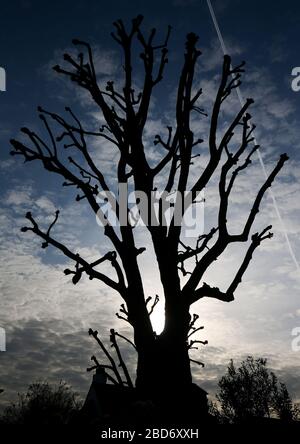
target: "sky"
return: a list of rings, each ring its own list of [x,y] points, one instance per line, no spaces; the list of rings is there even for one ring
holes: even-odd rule
[[[196,72],[195,84],[202,86],[201,106],[210,115],[222,67],[222,51],[205,0],[131,1],[52,1],[13,0],[1,5],[0,30],[0,66],[6,70],[6,92],[0,92],[0,246],[1,250],[0,295],[0,326],[6,331],[6,351],[0,352],[0,388],[6,390],[0,396],[0,403],[3,407],[34,381],[46,379],[55,384],[64,379],[84,398],[92,376],[86,372],[92,354],[101,355],[87,332],[90,327],[97,329],[107,343],[111,327],[130,335],[130,329],[114,316],[122,300],[108,288],[85,279],[75,287],[62,272],[71,263],[51,248],[42,251],[40,240],[19,231],[25,223],[24,214],[30,210],[45,227],[52,219],[56,208],[60,209],[61,215],[54,234],[89,260],[98,257],[109,248],[94,217],[84,202],[75,202],[75,191],[61,187],[62,179],[43,170],[35,161],[24,165],[21,159],[9,155],[11,138],[21,138],[20,128],[26,126],[43,134],[37,111],[37,105],[64,114],[64,106],[72,106],[87,127],[94,128],[102,121],[99,111],[86,94],[53,72],[51,67],[61,62],[64,52],[75,53],[71,42],[74,37],[90,42],[94,51],[97,74],[100,85],[113,78],[118,86],[122,80],[122,60],[118,47],[110,36],[113,21],[122,18],[126,23],[139,14],[144,14],[144,30],[157,27],[159,39],[163,39],[168,25],[172,26],[169,48],[169,61],[163,82],[154,95],[145,134],[145,144],[154,161],[160,153],[153,147],[153,139],[173,118],[176,86],[183,58],[185,35],[193,30],[199,37],[198,45],[202,52]],[[225,42],[234,64],[246,60],[246,70],[241,88],[241,95],[255,99],[251,112],[266,169],[270,171],[280,153],[288,152],[290,159],[272,187],[284,225],[279,222],[270,195],[266,196],[256,226],[260,229],[271,223],[275,238],[266,242],[255,255],[236,294],[235,301],[228,304],[215,300],[204,299],[192,306],[192,312],[198,313],[204,329],[198,339],[208,340],[208,345],[192,352],[192,357],[205,363],[204,369],[193,366],[194,379],[213,397],[217,388],[217,382],[231,358],[238,362],[249,354],[268,358],[269,365],[286,383],[293,398],[300,401],[300,352],[292,349],[292,330],[300,326],[300,275],[287,247],[284,232],[288,234],[296,258],[300,260],[299,220],[300,216],[300,181],[299,128],[300,94],[291,89],[292,69],[300,65],[298,40],[300,21],[300,6],[298,1],[265,1],[213,0],[213,4]],[[233,232],[241,227],[257,190],[264,178],[259,161],[255,159],[238,184],[232,199],[230,223]],[[245,250],[232,248],[205,276],[206,282],[225,290]],[[155,261],[146,233],[141,229],[136,231],[138,244],[149,246],[147,254],[141,256],[140,263],[147,295],[162,294]],[[113,183],[116,154],[109,145],[92,142],[91,151],[107,175],[109,182]],[[218,202],[216,177],[206,191],[204,223],[207,232],[211,225]],[[204,140],[203,149],[193,174],[197,174],[207,159],[206,144],[210,118],[194,117],[193,126]],[[234,93],[222,115],[220,130],[224,129],[240,105]],[[161,300],[151,319],[158,332],[162,326],[163,308]],[[130,368],[134,368],[135,352],[122,343],[122,349]],[[139,85],[140,73],[137,67],[135,81]]]

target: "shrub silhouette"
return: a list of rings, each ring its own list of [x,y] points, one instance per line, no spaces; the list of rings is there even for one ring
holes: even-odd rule
[[[29,385],[26,394],[18,394],[18,400],[16,404],[13,403],[5,409],[0,421],[1,424],[54,424],[68,424],[80,409],[81,405],[77,398],[77,396],[65,382],[61,382],[56,386],[52,386],[47,382],[37,382]]]
[[[293,404],[286,386],[283,382],[279,381],[276,375],[267,368],[267,359],[261,358],[256,359],[252,356],[248,356],[237,369],[232,359],[229,363],[226,374],[221,378],[218,384],[220,389],[217,398],[220,404],[220,410],[215,403],[211,407],[211,413],[218,417],[221,422],[238,422],[247,420],[251,418],[267,418],[276,417],[286,422],[290,422],[298,418],[298,406]]]

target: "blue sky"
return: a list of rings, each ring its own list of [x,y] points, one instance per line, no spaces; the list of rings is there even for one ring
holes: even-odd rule
[[[17,138],[21,127],[26,126],[38,130],[40,125],[36,110],[38,105],[63,113],[65,105],[72,105],[87,125],[96,126],[99,115],[87,96],[51,72],[51,66],[61,62],[63,53],[72,48],[71,40],[75,37],[91,42],[96,55],[98,77],[101,82],[113,78],[119,81],[121,61],[117,46],[110,37],[113,21],[121,17],[126,22],[141,12],[145,17],[145,30],[156,26],[162,39],[168,24],[172,25],[169,62],[163,84],[155,95],[146,134],[150,146],[154,136],[172,117],[172,104],[183,53],[185,35],[192,30],[199,35],[199,46],[202,51],[196,80],[204,89],[202,104],[209,114],[215,92],[222,61],[222,55],[205,0],[182,0],[145,2],[63,1],[45,2],[24,0],[1,4],[0,33],[0,65],[7,70],[7,91],[0,93],[0,109],[1,261],[0,325],[7,331],[7,351],[0,354],[0,386],[6,390],[0,399],[5,402],[35,379],[46,378],[54,382],[64,378],[84,395],[91,377],[84,372],[90,357],[97,349],[86,334],[88,327],[95,327],[105,335],[111,325],[120,326],[114,316],[121,301],[107,289],[85,280],[75,288],[62,273],[66,260],[50,249],[45,252],[39,249],[40,241],[20,233],[26,211],[31,210],[47,223],[57,207],[62,210],[63,216],[56,228],[57,235],[67,240],[68,244],[88,257],[96,257],[107,247],[94,218],[83,204],[75,203],[73,191],[60,188],[62,181],[33,163],[24,166],[20,160],[9,156],[9,138]],[[246,72],[241,89],[244,96],[256,99],[252,113],[267,170],[271,168],[279,153],[288,152],[290,160],[273,188],[296,257],[300,259],[299,223],[300,211],[299,194],[300,190],[299,121],[300,94],[291,90],[291,72],[293,67],[300,66],[298,37],[300,24],[300,6],[298,1],[264,1],[214,0],[213,4],[228,49],[235,63],[246,60]],[[198,352],[201,360],[207,364],[204,370],[194,369],[195,379],[213,395],[217,381],[231,357],[239,359],[248,354],[268,357],[270,364],[287,383],[294,398],[300,399],[300,353],[291,350],[291,330],[300,325],[299,275],[290,256],[270,198],[266,198],[259,223],[263,227],[270,222],[274,225],[275,238],[256,254],[234,303],[224,304],[218,301],[203,301],[193,308],[200,316],[205,329],[202,338],[210,341],[205,349]],[[232,210],[233,227],[238,226],[255,192],[255,186],[264,179],[258,161],[250,172],[246,174],[235,194]],[[213,268],[208,275],[209,283],[225,286],[239,260],[239,251],[230,251],[219,268]],[[141,259],[145,285],[152,295],[160,291],[152,254]],[[113,153],[106,147],[93,146],[95,155],[109,176],[113,176]],[[216,203],[215,187],[207,190],[206,224],[209,225]],[[234,96],[224,115],[224,125],[238,105]],[[199,130],[204,136],[208,127],[208,120],[199,122]],[[153,322],[159,327],[162,310],[160,306]],[[135,358],[130,350],[124,349],[132,366]],[[148,242],[141,231],[138,235],[141,242]]]

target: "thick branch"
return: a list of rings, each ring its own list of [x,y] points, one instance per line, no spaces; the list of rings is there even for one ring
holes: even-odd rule
[[[29,211],[26,215],[26,218],[32,223],[32,227],[24,227],[20,230],[24,232],[31,231],[43,239],[44,239],[43,248],[47,247],[49,244],[55,247],[63,253],[67,257],[75,261],[77,265],[77,271],[76,269],[77,278],[74,283],[77,283],[80,278],[83,271],[92,279],[94,278],[99,280],[120,293],[121,295],[125,294],[126,289],[124,286],[124,280],[118,283],[102,273],[92,268],[105,260],[110,260],[115,267],[115,256],[111,257],[111,254],[107,254],[107,255],[91,264],[87,262],[77,254],[70,251],[67,247],[56,240],[50,236],[50,230],[54,224],[52,224],[46,233],[40,230],[38,225]],[[80,264],[82,268],[78,268]],[[69,274],[72,272],[68,272],[65,274]]]
[[[247,251],[243,261],[235,277],[232,282],[227,291],[229,293],[234,293],[239,284],[242,280],[243,275],[247,269],[250,262],[252,258],[253,253],[257,247],[261,244],[262,241],[266,239],[270,239],[274,236],[269,230],[273,227],[270,225],[264,229],[261,233],[255,233],[252,237],[251,243]]]
[[[38,135],[26,128],[23,128],[23,132],[28,135],[28,136],[35,146],[35,150],[16,140],[11,140],[11,143],[14,148],[11,152],[12,155],[22,155],[25,159],[25,161],[40,160],[43,164],[44,168],[49,171],[60,175],[66,180],[68,184],[73,184],[83,192],[83,196],[78,196],[77,200],[81,200],[82,198],[86,197],[91,207],[95,214],[101,211],[95,196],[96,192],[94,187],[88,182],[83,181],[82,178],[78,177],[60,161],[56,153],[52,152],[47,145]],[[121,249],[121,243],[112,226],[107,222],[104,231],[111,241],[120,255]],[[73,158],[72,161],[74,163]]]
[[[272,238],[273,234],[269,230],[273,227],[268,226],[260,233],[256,233],[252,236],[252,240],[250,245],[247,251],[243,261],[234,278],[232,282],[229,286],[226,292],[222,292],[219,288],[215,287],[211,287],[205,283],[199,289],[195,290],[190,299],[191,304],[204,297],[209,297],[220,300],[224,302],[231,302],[234,298],[234,293],[238,286],[242,280],[243,275],[247,269],[252,258],[253,253],[263,240]]]
[[[230,235],[230,241],[233,242],[247,241],[252,226],[256,216],[259,211],[260,204],[265,193],[269,187],[271,187],[273,181],[282,168],[284,164],[289,158],[286,154],[282,154],[277,164],[259,191],[253,205],[246,223],[243,232],[239,235]]]
[[[210,287],[207,283],[203,283],[202,287],[194,291],[189,300],[190,305],[191,304],[204,297],[207,297],[217,299],[224,302],[230,302],[234,300],[234,295],[227,292],[225,293],[221,291],[218,287]]]
[[[89,335],[93,336],[96,341],[103,352],[109,361],[111,365],[111,367],[113,371],[116,376],[117,380],[120,385],[124,385],[120,374],[118,370],[117,366],[114,360],[106,348],[103,343],[100,339],[97,331],[94,331],[90,328],[88,332],[90,334]]]
[[[120,366],[122,369],[124,373],[127,383],[127,384],[129,387],[133,387],[133,384],[126,365],[124,361],[118,345],[116,339],[116,334],[114,329],[111,329],[110,332],[110,340],[112,345],[115,349],[119,360]]]
[[[188,281],[183,288],[183,292],[189,299],[193,294],[203,275],[207,269],[224,251],[229,244],[233,242],[246,242],[248,239],[250,230],[252,226],[256,216],[259,211],[260,204],[267,189],[268,189],[288,158],[287,154],[282,154],[277,164],[260,189],[254,202],[243,231],[240,235],[234,235],[228,234],[225,230],[219,231],[219,237],[215,243],[207,253],[203,256],[195,267]],[[233,296],[230,294],[225,296],[222,294],[217,293],[218,298],[226,300],[232,300]]]

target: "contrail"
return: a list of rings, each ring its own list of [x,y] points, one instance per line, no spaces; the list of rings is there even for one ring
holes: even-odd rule
[[[274,206],[275,211],[281,226],[287,245],[289,252],[298,272],[300,267],[292,247],[289,238],[283,219],[280,213],[276,198],[271,188],[269,188],[268,191]],[[207,3],[211,16],[222,50],[224,54],[228,54],[223,37],[222,36],[212,5],[210,0],[207,0]],[[259,149],[257,151],[258,158],[263,172],[264,177],[267,179],[268,177],[262,156]],[[239,101],[242,107],[245,103],[241,92],[239,87],[236,88],[236,90]],[[253,132],[254,142],[257,146],[257,140]]]

